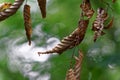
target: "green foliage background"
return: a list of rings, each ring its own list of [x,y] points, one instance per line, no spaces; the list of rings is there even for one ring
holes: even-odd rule
[[[112,28],[106,31],[106,34],[98,39],[94,44],[93,39],[93,33],[91,30],[92,23],[96,16],[96,12],[94,15],[90,21],[90,22],[84,41],[76,48],[69,50],[65,51],[62,55],[58,56],[54,56],[49,59],[51,63],[52,67],[48,70],[44,70],[43,73],[48,71],[51,75],[51,79],[49,80],[64,80],[66,75],[66,71],[70,68],[70,64],[71,56],[73,52],[74,49],[76,54],[78,53],[78,49],[82,50],[84,54],[84,58],[81,71],[81,80],[120,80],[120,30],[119,26],[120,16],[120,4],[119,0],[118,0],[114,3],[112,3],[112,0],[104,0],[104,1],[109,3],[109,7],[101,0],[91,0],[92,7],[93,7],[95,11],[100,7],[107,8],[108,8],[108,13],[110,17],[109,19],[114,16],[114,23]],[[32,21],[33,29],[37,24],[42,23],[43,25],[42,30],[46,33],[52,36],[56,37],[60,39],[68,35],[77,27],[80,16],[81,9],[79,7],[82,2],[82,0],[49,0],[47,4],[47,15],[46,19],[42,19],[41,16],[39,9],[34,13],[32,13]],[[0,80],[29,80],[23,76],[19,71],[15,72],[9,70],[8,63],[8,55],[6,43],[8,41],[11,39],[22,37],[26,37],[25,34],[24,29],[23,18],[21,9],[23,8],[23,6],[21,6],[21,7],[16,14],[5,20],[1,22],[0,23]],[[5,2],[14,2],[14,0],[0,0],[0,3]],[[37,66],[41,66],[40,65],[36,65],[33,69],[34,70],[38,70]],[[28,2],[32,2],[36,3],[36,1],[32,0],[28,0]],[[27,41],[26,39],[19,44],[21,44]],[[44,44],[39,44],[36,46],[41,46]],[[34,35],[33,40],[38,38],[34,38]]]

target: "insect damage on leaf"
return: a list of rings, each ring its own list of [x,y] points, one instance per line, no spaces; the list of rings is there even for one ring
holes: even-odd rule
[[[38,52],[39,55],[42,54],[56,53],[60,54],[67,50],[68,49],[72,48],[80,44],[84,38],[86,31],[86,30],[88,26],[89,20],[80,20],[79,23],[78,28],[73,31],[70,35],[66,37],[62,40],[60,41],[62,42],[57,45],[51,50],[50,50],[43,52]]]
[[[42,16],[42,18],[45,18],[46,16],[46,0],[37,0],[39,6]]]
[[[24,24],[27,38],[29,42],[29,45],[31,45],[31,38],[32,30],[31,19],[30,10],[30,6],[26,4],[24,6],[24,12],[23,10],[24,14],[23,12],[24,20]]]

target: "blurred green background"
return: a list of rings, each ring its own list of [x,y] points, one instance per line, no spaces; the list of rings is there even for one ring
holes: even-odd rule
[[[91,0],[91,2],[92,6],[95,11],[96,12],[97,8],[102,7],[108,10],[109,18],[108,22],[112,17],[114,17],[114,21],[113,25],[110,29],[105,31],[106,34],[98,39],[94,44],[93,39],[93,31],[91,30],[92,26],[92,22],[93,22],[96,16],[96,13],[94,15],[91,19],[84,39],[82,43],[77,47],[76,48],[65,51],[62,55],[52,55],[49,59],[44,62],[39,62],[41,61],[27,59],[23,57],[19,57],[19,56],[21,54],[18,50],[21,48],[22,51],[21,45],[26,43],[27,46],[27,41],[24,28],[23,14],[22,9],[23,11],[23,6],[18,10],[16,14],[1,22],[0,23],[0,80],[65,80],[66,72],[70,67],[70,61],[72,60],[74,64],[74,62],[71,57],[74,51],[77,56],[78,52],[78,49],[82,50],[84,54],[84,58],[83,60],[81,72],[81,80],[120,80],[120,30],[119,26],[120,16],[120,1],[118,0],[114,3],[112,3],[112,0],[103,0],[106,1],[104,2],[101,0]],[[33,45],[32,49],[38,47],[44,47],[48,45],[47,40],[52,37],[54,37],[60,40],[64,37],[68,35],[77,27],[80,16],[81,9],[79,7],[82,2],[82,0],[47,0],[47,17],[44,19],[42,19],[41,14],[37,5],[36,6],[37,2],[36,0],[27,0],[29,5],[31,6],[31,14],[33,31],[32,40],[34,44]],[[28,53],[26,56],[29,56],[32,51],[30,50],[27,52],[24,50],[31,46],[28,46],[22,49],[24,53]],[[14,0],[0,0],[0,3],[7,2],[14,2]],[[37,25],[41,25],[43,26],[39,27],[41,31],[35,33]],[[49,78],[38,77],[40,76],[47,73],[48,75],[49,73]],[[13,53],[20,54],[17,57],[12,54]],[[110,5],[108,7],[105,3],[106,2]],[[16,49],[16,52],[14,52],[14,49]],[[15,63],[15,60],[19,60],[17,61]]]

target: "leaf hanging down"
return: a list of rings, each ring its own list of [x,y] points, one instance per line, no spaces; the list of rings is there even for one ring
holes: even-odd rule
[[[73,69],[69,69],[66,75],[66,80],[76,80],[76,78],[74,74],[74,70]]]
[[[79,56],[77,58],[76,56],[74,57],[76,61],[75,68],[74,66],[74,71],[76,78],[76,80],[80,80],[80,76],[81,66],[83,58],[83,54],[80,50],[79,52]]]
[[[66,80],[80,80],[80,76],[81,66],[83,58],[83,54],[80,50],[79,53],[78,57],[74,56],[76,57],[74,57],[76,61],[75,65],[73,69],[71,68],[69,69],[66,75]]]
[[[9,8],[12,4],[10,3],[3,3],[1,4],[0,5],[0,12],[4,11]]]
[[[29,45],[31,45],[31,39],[32,29],[31,25],[32,27],[31,21],[30,8],[30,6],[26,4],[24,6],[24,12],[23,10],[24,14],[23,12],[24,18],[24,22],[26,34],[27,38],[29,42]]]
[[[80,44],[84,38],[86,31],[86,30],[88,26],[89,20],[80,20],[79,23],[78,28],[72,32],[69,36],[66,37],[62,40],[60,41],[62,42],[57,45],[51,50],[50,50],[43,52],[38,52],[39,55],[42,54],[56,53],[60,54],[68,49],[72,48]]]
[[[38,2],[39,7],[42,15],[42,18],[45,18],[46,16],[46,0],[37,0]]]
[[[96,41],[98,37],[105,34],[103,31],[103,29],[107,29],[111,27],[113,23],[113,18],[109,23],[107,27],[106,28],[104,24],[107,19],[108,19],[108,15],[104,9],[102,8],[98,8],[97,12],[97,16],[95,21],[93,23],[92,29],[94,32],[94,43]]]
[[[83,2],[80,6],[82,10],[83,14],[82,12],[82,16],[85,16],[89,19],[93,16],[94,12],[94,11],[91,7],[90,0],[83,0]]]

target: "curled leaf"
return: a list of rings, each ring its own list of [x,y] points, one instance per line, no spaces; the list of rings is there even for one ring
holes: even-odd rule
[[[93,15],[94,13],[94,11],[91,7],[90,0],[83,0],[83,2],[80,6],[82,10],[83,14],[81,15],[88,17],[89,20]]]
[[[42,15],[42,18],[45,18],[46,16],[46,0],[37,0],[38,2],[39,7]]]
[[[83,58],[83,54],[80,50],[79,53],[78,57],[75,56],[74,58],[76,61],[75,66],[74,64],[74,68],[70,68],[67,73],[66,76],[66,80],[80,80],[80,75],[81,67]]]
[[[66,75],[66,80],[76,80],[75,73],[74,75],[74,70],[73,69],[69,69]]]
[[[80,20],[79,23],[78,28],[73,31],[70,35],[66,37],[62,40],[61,39],[61,43],[57,44],[52,50],[50,50],[43,52],[38,52],[38,54],[43,54],[56,53],[60,54],[68,49],[72,48],[80,44],[84,38],[88,25],[89,20]]]
[[[31,45],[31,40],[32,28],[31,19],[30,10],[30,6],[26,4],[24,6],[24,12],[23,10],[24,14],[23,13],[24,17],[24,24],[27,38],[29,42],[29,45]]]
[[[75,68],[74,66],[74,71],[76,78],[76,80],[80,80],[80,76],[81,66],[83,58],[83,54],[80,50],[79,52],[79,56],[77,58],[76,56],[74,57],[76,61]]]
[[[93,23],[92,29],[94,32],[94,43],[98,37],[105,34],[103,31],[103,29],[111,27],[113,22],[113,19],[111,20],[107,27],[106,28],[104,24],[105,22],[108,18],[108,15],[106,11],[102,8],[98,8],[97,12],[97,16],[96,19]]]

